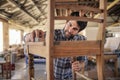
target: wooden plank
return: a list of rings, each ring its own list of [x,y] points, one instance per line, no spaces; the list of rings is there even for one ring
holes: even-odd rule
[[[94,80],[92,79],[91,79],[84,75],[79,72],[75,72],[77,75],[85,79],[86,80]]]
[[[7,20],[3,18],[2,19],[0,15],[0,21],[4,22],[8,22],[8,20]]]
[[[55,2],[78,2],[78,0],[55,0]]]
[[[100,13],[104,11],[98,8],[95,8],[81,5],[71,4],[61,4],[63,5],[59,4],[56,4],[55,7],[57,9],[68,9],[80,11],[80,10],[87,11],[91,11],[95,13]]]
[[[57,41],[54,43],[56,48],[59,47],[63,48],[61,47],[67,47],[67,48],[71,47],[75,47],[83,49],[89,49],[96,48],[100,48],[101,41],[97,41],[93,40],[94,41]]]
[[[25,44],[29,45],[29,53],[30,53],[43,57],[47,58],[46,57],[47,54],[46,47],[45,45],[44,47],[45,43],[43,42],[29,42]]]
[[[45,42],[26,42],[26,45],[33,46],[45,46]]]
[[[46,48],[45,46],[40,47],[42,46],[29,46],[29,50],[30,48],[29,52],[36,55],[43,57],[47,58],[46,57],[47,53]]]
[[[55,19],[58,20],[74,20],[87,21],[96,22],[101,23],[105,20],[101,19],[96,19],[84,17],[80,17],[70,16],[56,16]]]
[[[112,59],[117,60],[117,55],[111,55],[113,54],[109,55],[104,55],[104,60],[107,60]]]
[[[67,57],[80,56],[81,55],[82,56],[95,55],[101,55],[99,53],[100,49],[73,49],[73,47],[70,48],[72,49],[56,49],[55,47],[54,56],[55,57]],[[65,46],[64,48],[66,48]]]
[[[98,45],[100,45],[100,41],[60,41],[62,42],[55,43],[54,52],[54,57],[68,57],[73,56],[88,55],[99,55],[100,50],[100,46]]]
[[[107,8],[108,11],[110,9],[120,1],[118,0],[114,0],[113,2],[108,5],[109,6],[106,5],[104,5],[108,7]],[[97,16],[96,14],[94,18],[96,18],[100,16],[100,14],[97,14]]]

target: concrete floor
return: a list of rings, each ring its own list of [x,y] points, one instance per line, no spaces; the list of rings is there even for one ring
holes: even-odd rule
[[[28,65],[25,64],[25,59],[24,58],[17,61],[15,64],[16,67],[15,67],[15,70],[14,71],[12,71],[12,77],[11,77],[11,80],[28,80],[29,78],[28,78]],[[46,67],[45,63],[41,63],[41,64],[34,64],[34,69],[35,69],[35,80],[46,80],[46,70],[45,70],[45,67]],[[77,80],[81,80],[81,79],[77,79]],[[83,79],[82,80],[83,80]]]
[[[25,62],[25,60],[23,57],[21,60],[20,58],[17,62],[16,60],[15,66],[15,70],[12,71],[12,75],[11,79],[7,79],[10,80],[28,80],[28,67]],[[46,80],[46,76],[45,63],[40,63],[42,64],[35,64],[34,66],[35,68],[34,67],[35,71],[35,80]],[[87,68],[87,70],[89,70],[94,71],[89,73],[89,71],[86,73],[88,74],[86,75],[91,74],[91,76],[96,76],[97,72],[94,70],[96,69],[95,64],[89,64]],[[115,79],[115,78],[110,76],[109,74],[106,79],[106,80],[120,80],[120,70],[119,72],[119,77],[117,77],[117,79]],[[113,67],[112,68],[109,64],[109,67],[106,68],[110,68],[106,70],[108,70],[112,71],[110,72],[113,74],[114,74]],[[8,80],[6,79],[1,79],[0,77],[0,80]],[[82,79],[77,79],[80,80],[84,80]],[[108,72],[107,74],[110,73],[109,71]],[[96,80],[98,79],[94,79],[92,80]],[[108,71],[104,72],[106,73]]]
[[[28,67],[25,63],[25,59],[24,58],[19,60],[15,63],[15,69],[16,70],[12,71],[12,75],[11,80],[28,80]],[[46,75],[45,71],[46,73],[45,68],[45,64],[43,63],[39,64],[36,64],[34,65],[35,69],[34,67],[35,71],[35,80],[46,80]]]

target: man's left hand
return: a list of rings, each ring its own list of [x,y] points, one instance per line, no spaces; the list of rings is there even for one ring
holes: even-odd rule
[[[81,71],[84,67],[84,62],[74,61],[72,64],[72,69],[75,71]]]

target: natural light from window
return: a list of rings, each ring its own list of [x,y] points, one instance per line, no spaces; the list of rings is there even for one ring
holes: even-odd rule
[[[3,51],[3,25],[1,21],[0,24],[0,52]]]
[[[21,36],[20,33],[21,35],[20,30],[10,29],[9,29],[9,45],[18,44],[22,43],[21,42]]]

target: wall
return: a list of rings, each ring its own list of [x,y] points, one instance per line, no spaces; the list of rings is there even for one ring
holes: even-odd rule
[[[86,31],[87,40],[96,40],[97,35],[98,31],[98,27],[88,27],[87,26]]]

